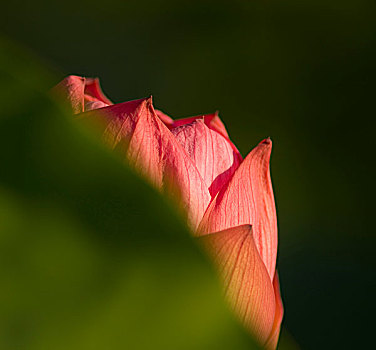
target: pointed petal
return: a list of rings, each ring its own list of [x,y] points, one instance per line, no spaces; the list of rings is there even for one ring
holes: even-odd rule
[[[219,232],[200,237],[200,240],[214,261],[224,285],[226,296],[230,304],[245,326],[258,339],[261,344],[265,344],[272,329],[275,309],[275,301],[273,288],[267,271],[260,257],[253,238],[252,229],[250,225],[242,225]]]
[[[203,119],[197,119],[191,123],[183,125],[172,130],[172,132],[194,162],[197,168],[205,182],[212,198],[217,194],[224,184],[226,184],[234,172],[238,167],[242,160],[238,153],[233,150],[231,145],[226,138],[217,132],[211,129],[205,124]]]
[[[190,124],[198,120],[203,120],[203,121],[207,127],[223,136],[228,142],[231,146],[233,150],[237,155],[238,158],[242,159],[241,155],[237,148],[229,138],[228,134],[223,123],[219,117],[218,112],[215,113],[192,117],[188,118],[180,119],[174,121],[173,128],[176,128],[181,126]]]
[[[174,121],[171,117],[159,110],[155,110],[155,111],[157,115],[168,128],[171,129],[173,126]]]
[[[210,201],[210,195],[204,181],[193,162],[176,139],[155,113],[150,99],[141,99],[111,106],[94,111],[81,114],[80,119],[89,119],[93,122],[100,121],[102,129],[103,138],[110,147],[124,154],[131,164],[157,187],[176,197],[177,191],[183,204],[183,210],[188,213],[188,220],[195,231]]]
[[[85,82],[85,78],[77,76],[71,75],[62,80],[60,83],[55,86],[52,90],[55,93],[65,101],[67,101],[71,107],[73,114],[84,112],[84,96]]]
[[[222,135],[227,138],[229,138],[229,136],[222,121],[220,119],[218,115],[218,112],[215,112],[215,113],[203,115],[180,119],[175,120],[174,123],[174,127],[178,127],[182,125],[190,124],[198,119],[203,119],[206,125],[212,129],[216,131]]]
[[[276,212],[269,168],[269,163],[272,145],[270,139],[266,139],[250,152],[235,172],[228,185],[222,188],[210,205],[200,225],[199,231],[203,234],[222,230],[239,225],[248,224],[252,225],[255,242],[261,257],[265,265],[272,281],[274,277],[277,249],[277,225]]]
[[[280,293],[280,288],[278,275],[277,271],[276,271],[273,282],[273,286],[275,295],[275,301],[276,305],[275,314],[272,331],[271,332],[269,336],[268,340],[265,346],[268,349],[276,349],[278,342],[280,331],[282,321],[283,317],[284,311],[283,305]]]
[[[94,99],[98,101],[102,102],[107,105],[111,105],[112,103],[105,95],[102,90],[100,86],[100,83],[98,78],[86,78],[85,87],[84,93],[85,93],[87,99],[89,100]]]
[[[229,136],[225,127],[225,126],[219,116],[217,111],[215,114],[214,112],[214,116],[210,123],[211,127],[221,134],[225,137],[229,139]]]

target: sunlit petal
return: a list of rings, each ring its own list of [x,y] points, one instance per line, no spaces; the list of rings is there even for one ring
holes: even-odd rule
[[[269,163],[272,144],[270,139],[266,139],[251,151],[238,168],[230,180],[227,186],[222,188],[210,205],[200,225],[199,229],[201,234],[205,234],[222,230],[240,225],[251,224],[253,228],[254,239],[258,250],[272,281],[274,277],[277,249],[277,225],[276,212],[269,168]]]

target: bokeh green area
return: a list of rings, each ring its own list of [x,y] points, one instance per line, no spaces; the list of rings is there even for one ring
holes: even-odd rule
[[[0,14],[0,25],[3,33],[40,56],[56,77],[49,80],[51,85],[68,74],[99,76],[106,94],[116,102],[153,95],[154,105],[176,118],[219,110],[232,138],[244,155],[264,137],[271,136],[273,140],[272,173],[279,216],[279,252],[278,261],[285,312],[283,339],[294,338],[303,349],[342,349],[371,348],[375,314],[374,249],[375,245],[373,165],[376,63],[376,6],[373,0],[323,0],[187,1],[158,0],[142,1],[65,1],[61,2],[12,0],[5,3]],[[7,188],[18,179],[21,195],[13,187],[3,195],[12,197],[14,222],[21,224],[24,217],[21,194],[31,200],[51,186],[44,181],[52,178],[66,186],[50,191],[51,201],[44,204],[52,212],[47,220],[61,220],[56,239],[62,250],[70,238],[59,236],[65,224],[80,230],[81,217],[75,217],[77,208],[86,217],[101,217],[101,213],[115,212],[114,221],[103,229],[92,222],[94,232],[105,232],[121,215],[100,199],[110,193],[115,204],[121,207],[120,195],[131,199],[135,186],[125,184],[132,178],[119,173],[109,182],[101,161],[90,163],[98,177],[83,176],[77,151],[66,151],[60,138],[68,139],[66,128],[43,124],[50,118],[41,116],[37,125],[27,127],[19,121],[13,121],[14,135],[2,130],[2,152],[16,169],[9,173],[3,159],[1,166]],[[71,263],[75,267],[74,259],[87,259],[109,271],[122,254],[111,251],[123,245],[110,240],[113,246],[105,258],[100,255],[109,241],[102,242],[103,236],[89,242],[84,234],[77,243]],[[58,208],[50,207],[55,197],[72,207],[72,217],[61,217]],[[162,220],[154,217],[162,243],[179,230],[165,228]],[[20,92],[8,87],[1,93],[18,109]],[[29,214],[30,236],[42,222],[32,220],[42,209],[39,202]],[[95,295],[84,295],[82,308],[98,301]],[[101,246],[99,255],[85,257],[90,245]],[[100,325],[94,325],[87,332],[100,337]],[[92,201],[98,205],[95,213],[85,212],[95,208],[80,201]],[[46,167],[43,173],[27,170],[28,166]],[[150,256],[144,251],[133,268],[142,268],[141,257]],[[50,148],[55,144],[58,149],[53,162]],[[84,142],[79,138],[69,143],[72,150],[75,141],[85,148]],[[37,232],[46,232],[49,221]],[[45,132],[46,127],[55,128],[55,132]],[[76,166],[67,165],[72,156]],[[82,269],[97,269],[83,264]],[[132,215],[144,215],[133,209]],[[63,311],[73,306],[61,305]],[[51,258],[64,253],[56,251]],[[38,161],[31,157],[42,154]],[[104,279],[112,278],[103,271]],[[87,191],[79,190],[84,183]],[[28,322],[20,316],[18,322]],[[141,220],[145,226],[150,220]],[[29,293],[25,285],[25,298]],[[100,294],[98,284],[94,289]],[[24,153],[21,147],[31,151]]]

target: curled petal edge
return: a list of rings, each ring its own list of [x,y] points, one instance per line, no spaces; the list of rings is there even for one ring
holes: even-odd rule
[[[98,101],[102,102],[107,105],[112,105],[112,103],[108,97],[104,94],[100,85],[100,83],[99,78],[85,78],[85,89],[84,91],[87,98],[91,97]]]

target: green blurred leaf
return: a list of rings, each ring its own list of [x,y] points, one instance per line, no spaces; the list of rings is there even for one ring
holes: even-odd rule
[[[71,117],[44,92],[49,86],[49,77],[27,56],[22,56],[18,50],[3,42],[0,58],[0,99],[2,106],[0,120],[0,312],[0,349],[255,349],[254,343],[233,318],[223,300],[214,274],[209,264],[168,202],[141,180],[118,159],[98,143],[89,132],[80,128]]]

